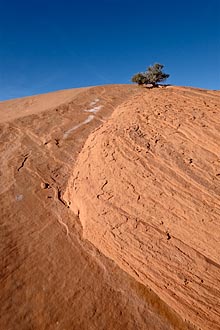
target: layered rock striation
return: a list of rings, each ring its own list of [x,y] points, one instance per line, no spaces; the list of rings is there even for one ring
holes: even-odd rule
[[[189,88],[167,87],[162,89],[144,90],[118,107],[109,120],[91,134],[79,156],[68,184],[64,198],[82,223],[84,237],[90,241],[102,252],[140,282],[150,288],[184,319],[199,329],[220,329],[220,198],[220,93],[216,92]]]

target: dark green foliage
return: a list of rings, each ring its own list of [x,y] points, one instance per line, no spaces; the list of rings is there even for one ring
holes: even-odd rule
[[[161,64],[157,63],[152,66],[150,66],[148,67],[146,72],[135,74],[132,78],[132,82],[138,83],[139,85],[148,84],[152,84],[153,86],[157,86],[157,84],[166,80],[169,76],[169,74],[164,73],[162,70],[164,66]]]
[[[146,83],[156,84],[160,82],[162,82],[166,80],[169,76],[169,74],[164,73],[162,70],[164,66],[160,64],[157,63],[152,66],[148,67],[148,69],[146,73],[146,79],[148,82]]]
[[[136,83],[140,85],[145,84],[145,78],[144,73],[139,73],[135,74],[132,78],[132,82]]]

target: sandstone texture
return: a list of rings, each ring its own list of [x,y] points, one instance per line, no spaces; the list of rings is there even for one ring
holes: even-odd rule
[[[147,288],[149,288],[183,319],[195,329],[209,330],[220,329],[220,155],[220,92],[190,88],[170,87],[151,89],[140,89],[140,93],[133,96],[117,107],[110,119],[98,128],[89,136],[72,172],[64,197],[65,201],[79,218],[83,228],[83,237],[97,247],[99,251],[111,259],[122,269]]]
[[[206,127],[195,130],[197,119],[190,121],[193,131],[189,130],[188,135],[194,142],[194,135],[200,137],[205,131],[208,138],[195,145],[204,152],[185,156],[193,159],[193,163],[184,165],[201,179],[199,171],[203,171],[203,181],[183,187],[182,183],[185,177],[176,182],[180,170],[176,162],[166,170],[174,175],[163,174],[168,181],[163,183],[164,195],[155,199],[160,190],[158,182],[151,181],[157,176],[161,180],[163,162],[159,161],[160,167],[156,168],[156,159],[153,142],[145,151],[144,139],[140,136],[140,128],[146,130],[143,117],[149,110],[149,120],[161,122],[155,110],[163,109],[163,94],[151,93],[156,100],[148,101],[148,91],[129,85],[109,85],[69,90],[2,102],[0,102],[0,317],[0,330],[148,330],[195,329],[173,309],[176,297],[171,294],[176,284],[176,294],[186,300],[182,315],[187,311],[189,320],[193,314],[188,303],[193,302],[192,309],[199,312],[199,319],[206,320],[203,313],[209,313],[214,329],[217,323],[219,290],[216,286],[218,279],[218,231],[216,226],[218,207],[217,191],[219,182],[216,153],[218,145],[217,134],[217,114],[210,115]],[[192,215],[191,222],[188,213],[182,218],[183,207],[178,206],[180,220],[174,207],[162,226],[158,224],[162,220],[161,213],[168,214],[164,209],[164,197],[167,202],[167,209],[171,208],[171,199],[178,198],[186,203],[185,197],[193,193],[201,195],[194,210],[194,199],[190,198],[188,206]],[[75,197],[75,190],[72,186],[75,162],[88,136],[103,123],[102,128],[94,133],[81,155],[76,170],[79,174],[76,184],[81,186]],[[217,94],[206,94],[206,101],[210,108],[204,107],[204,112],[216,110]],[[203,114],[197,108],[197,94],[185,99],[197,109],[190,116]],[[80,222],[69,207],[69,200],[80,209]],[[122,107],[122,114],[118,109],[108,125],[103,124],[122,102],[129,102]],[[200,220],[200,226],[195,225],[198,212],[204,213],[204,221]],[[176,148],[182,137],[180,133],[173,136]],[[168,90],[167,98],[176,97],[177,90]],[[178,225],[173,226],[173,222],[182,220],[182,233]],[[178,119],[174,119],[171,131],[175,132]],[[132,112],[129,100],[135,95],[139,96],[133,99]],[[82,158],[91,151],[91,160]],[[168,108],[169,116],[175,117],[174,111]],[[146,162],[153,173],[150,179]],[[136,115],[140,116],[140,127],[134,126],[138,123]],[[183,109],[183,121],[189,121]],[[68,190],[68,200],[64,200],[64,192]],[[192,234],[189,245],[187,231]],[[157,134],[164,134],[159,125]],[[167,155],[166,163],[174,159]],[[167,241],[167,229],[172,238]],[[164,289],[164,283],[170,284],[170,288]],[[149,131],[145,139],[154,135]],[[145,179],[141,173],[141,165],[145,174]],[[114,196],[110,199],[110,186]],[[190,298],[185,298],[186,292],[190,294]],[[178,235],[183,235],[182,244]],[[175,196],[171,196],[171,185]],[[97,147],[96,156],[92,149]],[[124,180],[128,181],[123,189]],[[177,305],[178,312],[182,303]],[[187,260],[191,268],[187,269]],[[189,283],[184,283],[185,277]]]

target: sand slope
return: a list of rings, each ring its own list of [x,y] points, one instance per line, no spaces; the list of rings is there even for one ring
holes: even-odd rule
[[[91,244],[82,238],[82,230],[80,222],[66,205],[63,196],[76,159],[89,134],[107,119],[117,106],[140,91],[137,87],[128,85],[110,85],[85,89],[64,91],[14,100],[0,103],[0,157],[1,161],[0,178],[0,329],[8,330],[45,329],[60,330],[69,329],[84,330],[159,329],[163,330],[176,329],[191,329],[169,307],[150,290],[120,269],[115,263],[107,258]]]
[[[17,99],[7,100],[9,101],[0,102],[0,121],[5,122],[10,120],[14,120],[16,118],[22,117],[48,110],[61,105],[62,104],[66,104],[71,103],[75,96],[80,93],[84,91],[89,88],[77,88],[73,89],[70,89],[54,92],[43,94],[25,97]]]
[[[220,228],[220,93],[189,88],[168,87],[159,89],[144,90],[117,108],[110,119],[93,133],[89,137],[78,159],[65,194],[65,200],[79,217],[83,227],[83,236],[94,244],[102,252],[116,262],[119,266],[136,279],[150,288],[183,318],[199,329],[220,329]]]

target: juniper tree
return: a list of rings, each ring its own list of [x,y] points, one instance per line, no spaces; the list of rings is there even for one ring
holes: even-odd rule
[[[138,83],[139,85],[148,84],[152,84],[153,86],[157,86],[158,83],[163,82],[169,77],[169,74],[167,74],[162,71],[164,66],[161,64],[157,63],[152,66],[149,66],[146,71],[146,72],[135,74],[132,78],[132,82]]]

